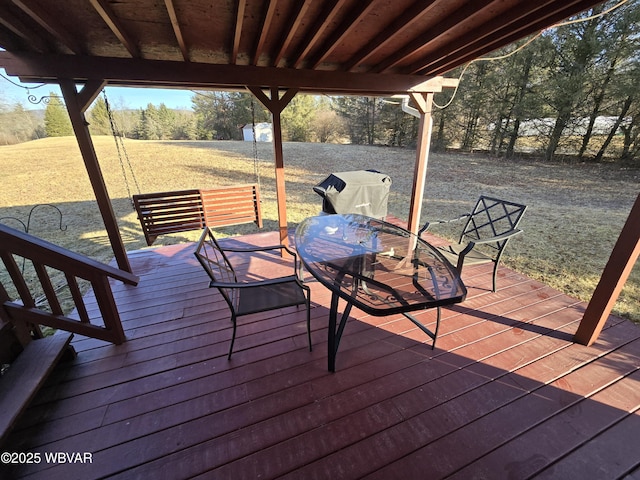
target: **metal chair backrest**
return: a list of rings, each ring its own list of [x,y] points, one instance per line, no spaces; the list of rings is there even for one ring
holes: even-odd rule
[[[460,237],[459,243],[463,243],[467,241],[482,240],[491,237],[501,235],[516,229],[527,207],[524,205],[482,195],[479,199],[469,217]],[[485,246],[500,251],[505,245],[508,239],[490,243]]]
[[[204,269],[209,276],[212,282],[234,283],[238,283],[236,272],[222,249],[209,228],[206,228],[203,232],[197,245],[195,254]],[[219,287],[218,289],[232,309],[236,308],[235,290]]]

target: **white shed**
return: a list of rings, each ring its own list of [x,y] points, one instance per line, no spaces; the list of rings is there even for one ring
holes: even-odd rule
[[[261,142],[273,142],[272,124],[264,122],[255,124],[255,131],[256,141]],[[243,128],[243,137],[244,141],[253,141],[253,130],[251,124],[246,124]]]

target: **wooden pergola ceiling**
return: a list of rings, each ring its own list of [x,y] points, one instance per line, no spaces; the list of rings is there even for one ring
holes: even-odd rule
[[[81,83],[91,79],[101,79],[112,85],[235,89],[250,85],[265,88],[295,88],[301,92],[315,92],[382,95],[432,89],[425,81],[602,2],[593,0],[420,0],[63,0],[0,0],[0,46],[8,52],[0,52],[0,67],[26,81],[39,82],[67,78]]]

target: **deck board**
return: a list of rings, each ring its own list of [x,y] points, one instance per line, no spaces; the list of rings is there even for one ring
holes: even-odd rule
[[[73,341],[79,357],[55,370],[9,439],[10,450],[37,452],[92,452],[93,464],[44,464],[0,468],[10,478],[306,478],[530,478],[600,478],[594,472],[607,471],[606,478],[621,478],[639,468],[640,452],[632,448],[639,423],[640,328],[623,319],[611,317],[597,343],[588,348],[571,342],[586,305],[502,266],[498,273],[498,292],[490,293],[491,273],[489,266],[470,267],[462,275],[469,292],[466,302],[444,309],[439,338],[433,351],[428,337],[403,316],[373,317],[353,309],[339,347],[335,373],[327,372],[327,323],[330,294],[323,286],[311,280],[313,352],[307,346],[304,308],[292,307],[241,319],[232,361],[226,360],[230,331],[229,313],[219,294],[208,288],[208,279],[195,260],[192,243],[130,252],[130,262],[141,279],[138,287],[112,284],[128,341],[118,346],[80,337]],[[279,257],[266,254],[248,261],[233,255],[238,268],[264,278],[281,268]],[[225,240],[237,246],[274,244],[277,234],[264,233]],[[434,325],[434,311],[417,313],[426,326]],[[98,315],[91,294],[86,297],[89,315]]]

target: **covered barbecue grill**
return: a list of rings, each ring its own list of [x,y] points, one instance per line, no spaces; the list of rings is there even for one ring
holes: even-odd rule
[[[387,206],[390,188],[392,181],[388,175],[373,170],[340,172],[330,174],[327,178],[312,189],[323,198],[323,212],[329,214],[346,214],[350,213],[361,214],[377,218],[384,218],[387,214]]]

